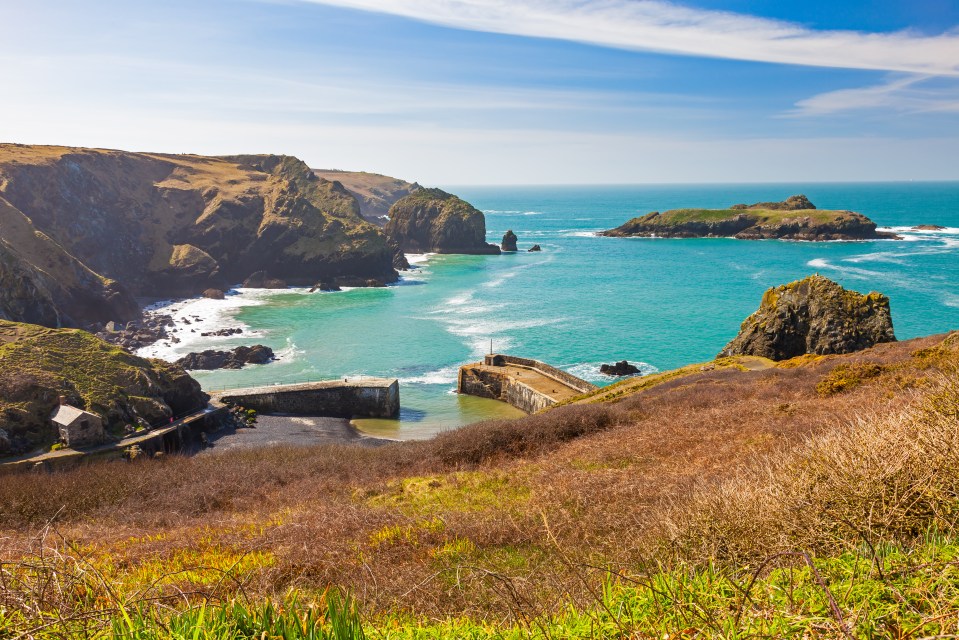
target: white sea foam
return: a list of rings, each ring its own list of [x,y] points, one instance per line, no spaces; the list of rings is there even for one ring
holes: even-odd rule
[[[432,253],[425,253],[423,254],[405,254],[407,261],[411,266],[423,264],[429,262],[430,259],[438,254]]]
[[[819,269],[827,269],[837,271],[850,277],[863,278],[871,278],[884,277],[886,274],[876,271],[853,267],[832,264],[828,260],[816,258],[807,262],[807,266]]]
[[[200,298],[172,301],[150,305],[144,309],[148,315],[171,315],[175,326],[167,329],[169,335],[177,337],[181,342],[175,344],[169,339],[162,340],[137,351],[137,355],[173,361],[190,352],[236,338],[234,336],[205,336],[200,335],[228,327],[242,328],[242,337],[257,337],[265,334],[261,331],[254,331],[246,324],[235,320],[236,314],[244,307],[266,304],[270,298],[280,293],[307,294],[309,289],[289,289],[277,290],[236,288],[231,290],[223,300]]]
[[[448,384],[456,384],[459,367],[457,364],[446,367],[417,376],[402,377],[398,380],[403,384],[427,384],[431,385]]]
[[[900,234],[912,234],[937,236],[946,235],[959,235],[959,227],[946,227],[942,229],[918,229],[913,226],[892,226],[890,227],[878,227],[878,231]]]
[[[621,378],[610,376],[600,373],[601,362],[591,362],[565,366],[561,367],[566,371],[586,381],[596,383],[609,383]],[[629,363],[637,367],[641,372],[628,377],[634,377],[638,375],[649,375],[660,371],[656,367],[648,363],[639,361],[629,361]]]
[[[947,293],[943,295],[943,305],[953,308],[959,308],[959,294]]]
[[[297,346],[293,341],[291,337],[287,337],[286,340],[287,346],[283,349],[275,352],[276,359],[288,362],[294,361],[305,355],[306,351],[297,347]]]
[[[575,231],[567,230],[561,234],[565,237],[577,237],[600,238],[605,236],[599,236],[600,229],[595,230],[579,230]]]

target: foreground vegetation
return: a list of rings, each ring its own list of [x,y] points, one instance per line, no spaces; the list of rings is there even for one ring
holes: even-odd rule
[[[959,375],[959,335],[880,345],[852,356],[808,357],[753,372],[735,367],[697,368],[607,402],[569,406],[525,419],[480,424],[425,442],[376,449],[283,449],[93,466],[54,474],[5,477],[0,489],[3,537],[0,541],[0,637],[234,638],[633,637],[691,636],[932,637],[959,633]]]

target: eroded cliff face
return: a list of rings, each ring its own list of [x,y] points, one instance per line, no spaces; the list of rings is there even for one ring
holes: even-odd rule
[[[397,202],[390,210],[390,219],[385,228],[386,235],[404,251],[414,253],[427,252],[461,254],[499,254],[501,249],[486,242],[485,216],[473,206],[457,197],[438,189],[421,189]]]
[[[197,382],[178,366],[158,360],[139,358],[84,331],[73,329],[52,329],[30,324],[0,321],[0,426],[21,448],[54,441],[57,435],[48,418],[62,396],[66,396],[69,403],[101,415],[107,428],[120,431],[126,425],[148,424],[155,425],[168,422],[171,416],[179,416],[204,407],[208,399]]]
[[[829,279],[817,274],[792,283],[771,288],[765,292],[759,309],[745,320],[738,335],[725,347],[720,356],[750,355],[782,360],[806,354],[824,355],[849,353],[871,347],[878,343],[895,341],[888,296],[874,292],[864,295],[844,288]]]
[[[155,297],[199,294],[210,287],[225,288],[260,270],[291,284],[311,285],[322,280],[357,279],[391,282],[398,278],[393,266],[395,252],[380,229],[361,218],[356,200],[342,185],[316,177],[303,162],[288,156],[257,155],[222,157],[151,154],[75,148],[0,145],[0,206],[0,239],[13,247],[21,263],[31,265],[57,282],[69,271],[70,290],[76,292],[72,307],[65,307],[59,291],[48,291],[64,325],[132,317],[130,295]],[[27,225],[19,231],[57,248],[57,260],[43,259],[44,250],[22,248],[8,239],[17,214]],[[94,311],[109,298],[114,306],[101,315]],[[40,292],[47,283],[42,278],[29,281]],[[32,315],[51,325],[49,311]]]

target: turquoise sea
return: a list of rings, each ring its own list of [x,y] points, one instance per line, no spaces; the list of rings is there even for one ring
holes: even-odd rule
[[[646,373],[710,359],[736,334],[742,320],[757,308],[764,289],[818,272],[858,291],[878,290],[890,296],[897,337],[903,339],[959,328],[959,183],[890,183],[882,184],[697,185],[562,187],[448,187],[486,213],[489,242],[498,242],[507,228],[519,235],[520,253],[497,256],[416,256],[414,266],[395,287],[309,294],[304,290],[265,291],[240,290],[223,301],[202,300],[176,303],[174,317],[191,320],[179,326],[180,344],[154,346],[147,354],[169,357],[199,349],[261,343],[275,348],[281,360],[237,371],[196,372],[205,388],[366,375],[398,377],[401,382],[401,421],[359,421],[360,428],[389,438],[421,438],[486,417],[518,413],[507,405],[453,394],[457,367],[493,349],[547,361],[602,385],[613,381],[598,374],[599,363],[625,359],[641,364]],[[740,202],[779,200],[804,192],[820,208],[855,210],[902,234],[903,240],[821,243],[719,239],[620,239],[596,237],[594,232],[617,226],[635,215],[681,207],[721,207]],[[244,326],[244,334],[228,338],[199,338],[199,332],[213,326]],[[931,233],[909,230],[919,224],[942,225],[947,229]],[[535,242],[543,252],[525,252]]]

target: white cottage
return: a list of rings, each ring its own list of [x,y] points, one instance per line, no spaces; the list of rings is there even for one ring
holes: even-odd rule
[[[61,439],[66,446],[73,447],[98,444],[106,440],[106,433],[100,416],[67,404],[62,396],[60,404],[51,415],[51,420],[59,432]]]

